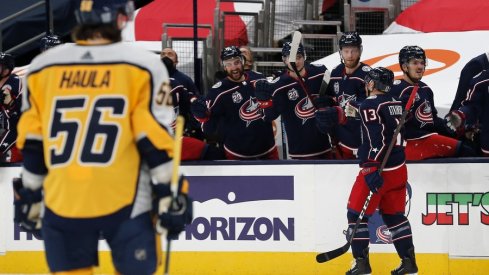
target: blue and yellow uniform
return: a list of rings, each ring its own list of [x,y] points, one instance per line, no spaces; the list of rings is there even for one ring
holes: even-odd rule
[[[148,270],[155,268],[156,239],[149,215],[152,205],[151,177],[158,182],[169,182],[170,174],[168,164],[173,155],[173,139],[170,126],[174,115],[169,86],[168,73],[158,57],[149,52],[120,43],[85,45],[81,42],[56,47],[42,54],[33,60],[27,76],[27,90],[23,100],[23,112],[18,127],[18,146],[25,155],[22,177],[26,186],[34,190],[43,186],[45,209],[42,229],[50,271],[70,270],[97,265],[96,253],[99,234],[106,238],[113,251],[126,245],[127,249],[137,250],[139,245],[146,249]],[[114,263],[120,272],[131,273],[132,268],[142,268],[135,264],[143,261],[118,258],[117,253],[113,253]],[[132,220],[135,224],[126,226],[127,233],[136,227],[143,228],[144,234],[139,234],[137,239],[117,229]],[[64,252],[59,246],[66,246]]]

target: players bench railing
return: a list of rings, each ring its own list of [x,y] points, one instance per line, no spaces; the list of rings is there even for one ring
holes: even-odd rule
[[[193,50],[193,44],[194,40],[193,36],[175,38],[168,35],[168,30],[172,28],[189,29],[193,29],[194,25],[192,24],[170,23],[165,23],[161,26],[163,27],[162,38],[162,49],[169,47],[174,49],[177,53],[179,57],[179,64],[177,68],[184,73],[190,76],[203,94],[206,94],[208,89],[212,86],[214,75],[217,69],[217,64],[213,54],[215,51],[215,40],[213,37],[212,26],[209,24],[197,24],[197,29],[207,29],[210,33],[204,38],[198,38],[198,49],[195,57]],[[195,70],[195,63],[196,59],[198,63],[197,70]]]
[[[233,22],[232,18],[238,16],[242,18],[245,23],[247,32],[251,32],[249,43],[241,43],[241,45],[246,44],[250,46],[270,47],[273,43],[274,28],[275,20],[275,0],[217,0],[214,16],[214,25],[217,26],[214,30],[214,35],[219,49],[230,45],[225,45],[225,30],[234,28],[232,27]],[[230,3],[239,4],[237,3],[256,5],[261,5],[257,12],[221,11],[221,3],[226,3]]]

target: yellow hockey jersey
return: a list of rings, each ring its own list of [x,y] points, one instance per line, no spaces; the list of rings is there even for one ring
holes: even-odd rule
[[[42,140],[45,161],[48,171],[43,184],[45,205],[53,212],[63,218],[96,218],[113,214],[122,209],[133,206],[140,212],[149,210],[151,206],[150,202],[149,175],[144,170],[136,144],[137,140],[146,136],[156,148],[167,151],[170,158],[173,153],[173,138],[167,130],[174,117],[170,94],[168,73],[158,56],[149,52],[124,43],[114,43],[103,45],[92,45],[64,44],[49,50],[34,59],[27,75],[27,89],[23,104],[24,111],[18,125],[18,146],[22,149],[28,139]],[[146,187],[139,186],[144,182]]]

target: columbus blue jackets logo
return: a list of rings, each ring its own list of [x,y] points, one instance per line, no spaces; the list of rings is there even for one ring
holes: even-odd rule
[[[262,118],[263,114],[262,109],[259,108],[259,103],[253,98],[251,98],[242,104],[239,110],[239,115],[241,119],[247,123],[246,126],[248,127],[251,123],[251,122]]]
[[[312,103],[309,99],[308,97],[305,97],[299,101],[295,106],[294,111],[296,115],[298,118],[302,119],[302,124],[304,124],[308,119],[313,118],[315,113],[315,109]],[[313,98],[317,97],[317,95],[312,95]]]
[[[377,228],[375,233],[377,238],[376,243],[383,243],[388,244],[392,243],[392,238],[391,234],[386,225],[382,225]]]
[[[356,95],[352,95],[344,94],[344,93],[338,97],[338,103],[339,103],[341,108],[344,110],[348,102],[357,100],[356,99]]]
[[[431,105],[429,101],[425,100],[424,102],[420,104],[416,110],[415,115],[416,119],[421,123],[421,127],[423,127],[427,124],[433,124],[433,117]]]

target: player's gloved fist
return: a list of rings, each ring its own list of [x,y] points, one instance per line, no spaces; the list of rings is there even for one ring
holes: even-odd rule
[[[446,115],[445,118],[445,122],[447,130],[452,134],[456,135],[459,134],[463,134],[463,127],[465,123],[465,114],[457,110],[454,110]]]
[[[255,82],[255,96],[257,99],[259,103],[259,107],[263,109],[268,108],[273,106],[272,95],[272,88],[268,80],[264,79],[260,79]]]
[[[380,188],[382,187],[383,183],[383,179],[379,171],[378,170],[380,166],[380,163],[376,162],[368,162],[363,164],[361,172],[365,179],[366,184],[367,184],[369,189],[374,193],[377,193]]]
[[[334,99],[332,97],[328,96],[320,96],[313,99],[314,105],[318,109],[322,109],[336,105],[336,103]]]
[[[22,229],[28,232],[32,233],[37,237],[41,237],[41,212],[43,207],[42,202],[43,197],[41,188],[34,191],[30,189],[23,186],[22,178],[15,178],[12,180],[14,192],[14,223],[18,224]]]
[[[346,122],[346,118],[344,114],[342,109],[338,106],[334,106],[332,107],[328,107],[319,109],[315,112],[316,124],[319,130],[324,133],[328,132],[332,128],[338,124],[343,124]]]
[[[187,179],[182,175],[179,180],[176,198],[172,198],[170,187],[170,184],[159,184],[153,185],[153,189],[156,196],[154,203],[154,208],[158,215],[158,220],[156,225],[156,229],[158,233],[162,234],[166,233],[168,239],[174,239],[184,230],[186,225],[191,223],[193,216],[193,211],[192,200],[188,195],[189,184]]]
[[[195,97],[191,99],[191,103],[190,108],[192,113],[196,120],[202,123],[207,121],[209,118],[210,113],[209,112],[206,102],[203,98],[197,97]]]

